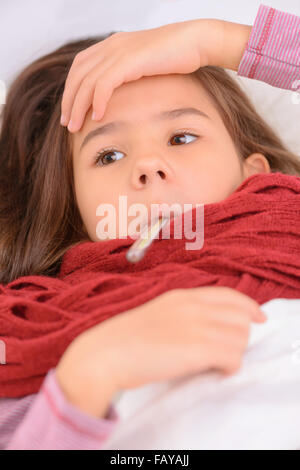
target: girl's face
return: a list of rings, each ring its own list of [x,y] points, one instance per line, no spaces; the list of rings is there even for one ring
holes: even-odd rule
[[[142,203],[151,215],[151,204],[167,203],[169,205],[179,202],[183,212],[184,204],[214,203],[223,200],[235,191],[242,181],[252,174],[271,171],[268,162],[263,155],[256,153],[251,155],[242,163],[239,158],[233,142],[217,111],[197,79],[190,75],[173,74],[144,77],[135,81],[126,83],[115,89],[109,101],[104,115],[100,121],[91,121],[91,108],[80,131],[72,135],[74,180],[77,204],[85,227],[92,241],[100,241],[96,233],[96,226],[100,219],[96,212],[97,206],[106,203],[113,205],[116,211],[116,227],[118,235],[119,207],[119,196],[127,196],[127,207],[135,203]],[[97,163],[94,158],[103,150],[102,156]],[[136,216],[126,216],[127,224]]]

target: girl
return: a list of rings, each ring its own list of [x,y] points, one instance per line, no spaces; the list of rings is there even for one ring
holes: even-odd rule
[[[1,187],[1,282],[5,284],[28,274],[57,275],[64,252],[85,240],[95,241],[95,201],[106,199],[116,204],[115,192],[128,195],[130,202],[139,200],[148,206],[153,202],[198,202],[199,194],[205,203],[225,200],[246,178],[261,173],[278,172],[300,176],[299,158],[287,150],[281,141],[257,114],[246,97],[221,67],[231,68],[241,75],[264,80],[273,85],[293,89],[299,68],[297,61],[300,25],[297,17],[261,5],[253,27],[213,20],[198,20],[170,25],[152,30],[113,35],[70,43],[40,59],[23,71],[11,88],[4,113],[0,149],[2,161]],[[209,286],[190,290],[174,289],[134,309],[83,332],[70,344],[56,367],[49,371],[39,392],[20,398],[3,398],[1,402],[0,446],[5,449],[48,448],[98,449],[117,424],[118,416],[110,403],[115,391],[136,387],[142,384],[216,367],[229,374],[238,370],[246,345],[251,321],[264,321],[256,301],[233,289]],[[193,136],[193,144],[179,148],[186,156],[170,164],[169,152],[179,149],[166,149],[155,137],[160,129],[164,137],[173,126],[169,118],[167,128],[153,118],[176,104],[176,108],[195,108],[202,112],[189,118],[188,132],[180,130],[179,134]],[[115,147],[95,155],[98,146],[104,147],[103,133],[95,138],[96,123],[91,120],[91,111],[85,116],[92,103],[99,120],[104,116],[107,123],[121,118],[126,129],[114,134]],[[200,333],[193,335],[182,313],[187,311],[200,326],[199,331],[212,331],[224,340],[217,342]],[[125,153],[137,154],[132,158],[135,164],[130,173]],[[70,132],[59,127],[60,103],[64,122]],[[119,153],[118,161],[106,162],[105,157]],[[150,329],[155,320],[159,326],[160,335]],[[131,136],[130,145],[120,145],[127,134]],[[137,103],[148,113],[141,117]],[[124,62],[119,58],[125,49],[128,53]],[[118,164],[123,165],[123,172],[115,170]],[[159,350],[166,349],[163,361]],[[196,140],[201,131],[205,138]],[[203,159],[193,157],[197,152]],[[190,200],[186,201],[187,187]],[[234,345],[228,353],[228,344]]]

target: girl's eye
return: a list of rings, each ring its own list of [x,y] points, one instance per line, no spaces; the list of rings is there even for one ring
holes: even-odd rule
[[[113,152],[122,153],[120,152],[119,152],[114,149],[107,149],[97,153],[95,160],[95,164],[99,166],[105,166],[109,164],[110,164],[111,161],[119,160],[121,157],[112,158],[111,154],[115,153]]]
[[[98,166],[105,166],[116,160],[118,160],[122,157],[118,157],[112,158],[111,153],[112,155],[114,152],[119,153],[119,154],[123,152],[118,152],[117,150],[113,148],[109,148],[97,153],[95,159],[95,164]],[[189,135],[195,138],[199,137],[193,134],[190,134],[186,132],[181,132],[183,133],[178,133],[173,135],[170,140],[170,141],[175,138],[176,139],[180,138],[185,135]],[[179,143],[181,142],[176,142]]]
[[[187,135],[197,138],[197,136],[195,135],[184,132],[176,134],[171,137],[171,141],[173,138],[177,139],[181,136]]]

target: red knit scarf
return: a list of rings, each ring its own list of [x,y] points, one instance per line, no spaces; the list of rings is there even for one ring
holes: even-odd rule
[[[68,250],[63,257],[59,275],[55,278],[44,276],[23,276],[0,288],[0,338],[6,344],[6,364],[0,364],[0,397],[20,397],[38,391],[49,369],[55,367],[70,342],[83,331],[115,315],[142,304],[168,290],[212,285],[232,287],[252,297],[260,304],[275,298],[300,298],[300,177],[287,175],[278,172],[250,176],[224,201],[204,205],[204,244],[200,250],[186,250],[184,245],[192,240],[172,238],[174,221],[170,223],[170,238],[155,239],[144,258],[136,264],[129,263],[124,254],[134,241],[132,238],[93,242],[84,242]]]

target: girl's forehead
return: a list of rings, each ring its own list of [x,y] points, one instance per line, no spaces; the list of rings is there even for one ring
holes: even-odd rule
[[[190,74],[183,75],[177,74],[172,74],[168,75],[142,77],[141,79],[123,84],[114,90],[106,106],[103,117],[98,121],[91,120],[93,109],[92,104],[86,114],[81,130],[71,135],[72,146],[77,153],[84,145],[90,134],[107,135],[119,129],[124,128],[131,123],[139,123],[144,120],[155,121],[172,120],[184,116],[202,116],[212,120],[218,119],[218,113],[206,91],[198,79]]]

